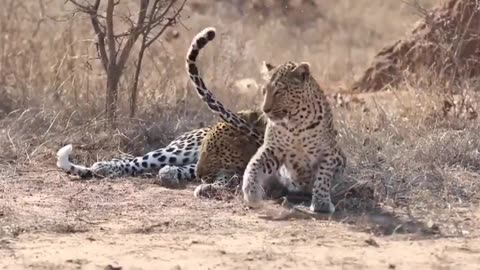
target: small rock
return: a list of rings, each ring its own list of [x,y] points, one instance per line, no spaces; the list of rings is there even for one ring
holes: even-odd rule
[[[88,240],[94,242],[92,241],[96,241],[96,239],[90,236],[86,238]]]
[[[365,244],[366,243],[371,246],[378,247],[379,247],[379,245],[374,239],[370,238],[370,239],[365,240]]]
[[[108,265],[103,269],[106,270],[122,270],[122,267],[120,266],[113,266],[109,264],[110,265]]]

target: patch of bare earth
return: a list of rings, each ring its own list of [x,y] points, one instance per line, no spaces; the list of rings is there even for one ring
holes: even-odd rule
[[[170,190],[153,184],[147,179],[129,179],[80,182],[54,170],[16,170],[1,183],[0,190],[0,268],[5,269],[310,269],[324,268],[339,269],[411,269],[416,266],[425,269],[475,269],[480,263],[480,242],[475,231],[479,226],[480,211],[476,208],[468,209],[444,209],[442,218],[428,224],[396,212],[363,214],[340,212],[332,217],[312,216],[308,218],[292,217],[288,220],[265,220],[263,210],[249,210],[238,200],[228,201],[200,200],[193,197],[193,186],[188,186],[184,189]],[[462,232],[442,229],[456,223],[463,223]],[[269,208],[281,208],[269,203]]]

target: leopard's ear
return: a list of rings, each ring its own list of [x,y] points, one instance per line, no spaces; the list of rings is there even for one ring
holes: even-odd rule
[[[264,61],[263,61],[265,66],[269,72],[270,71],[272,70],[276,67],[275,66],[271,64]]]
[[[270,79],[270,71],[274,69],[275,67],[275,66],[271,64],[266,62],[267,61],[262,61],[262,63],[260,67],[260,71],[263,79],[267,81]]]
[[[310,75],[310,64],[307,62],[301,62],[292,70],[292,74],[296,77],[302,80],[306,80]]]

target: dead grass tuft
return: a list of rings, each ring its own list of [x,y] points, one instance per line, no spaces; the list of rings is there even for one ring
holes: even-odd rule
[[[60,234],[66,234],[81,233],[88,232],[88,230],[84,225],[78,224],[74,224],[67,223],[63,224],[56,224],[49,230],[52,232]]]

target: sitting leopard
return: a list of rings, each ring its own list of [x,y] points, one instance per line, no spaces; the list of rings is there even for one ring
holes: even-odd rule
[[[263,61],[264,75],[266,83],[262,90],[264,97],[262,109],[267,118],[267,124],[264,136],[253,126],[233,112],[227,109],[218,101],[214,97],[199,74],[196,60],[201,49],[209,42],[215,38],[216,32],[214,28],[209,27],[197,34],[194,39],[187,55],[186,64],[189,76],[198,94],[213,112],[217,114],[225,121],[256,141],[261,146],[249,162],[243,175],[242,188],[244,199],[250,206],[255,207],[259,206],[264,195],[266,181],[278,175],[281,170],[287,172],[296,188],[312,194],[312,200],[310,210],[316,212],[334,212],[335,208],[331,201],[330,190],[331,181],[343,173],[346,162],[346,157],[336,141],[337,132],[334,127],[332,111],[323,91],[313,77],[310,70],[310,64],[306,62],[296,63],[290,61],[276,67]]]
[[[215,197],[222,198],[232,195],[236,188],[240,186],[241,180],[240,180],[249,161],[256,152],[260,146],[257,141],[246,135],[240,132],[232,125],[224,122],[220,122],[211,129],[203,140],[200,149],[199,159],[197,163],[196,172],[197,178],[201,180],[202,184],[197,187],[194,192],[194,197],[203,197],[210,198]],[[238,112],[239,117],[255,127],[262,134],[264,134],[266,125],[266,119],[261,111],[255,110],[246,110]],[[271,183],[267,185],[268,190],[265,192],[273,198],[277,198],[288,194],[288,185],[283,182],[279,182],[272,179]]]

